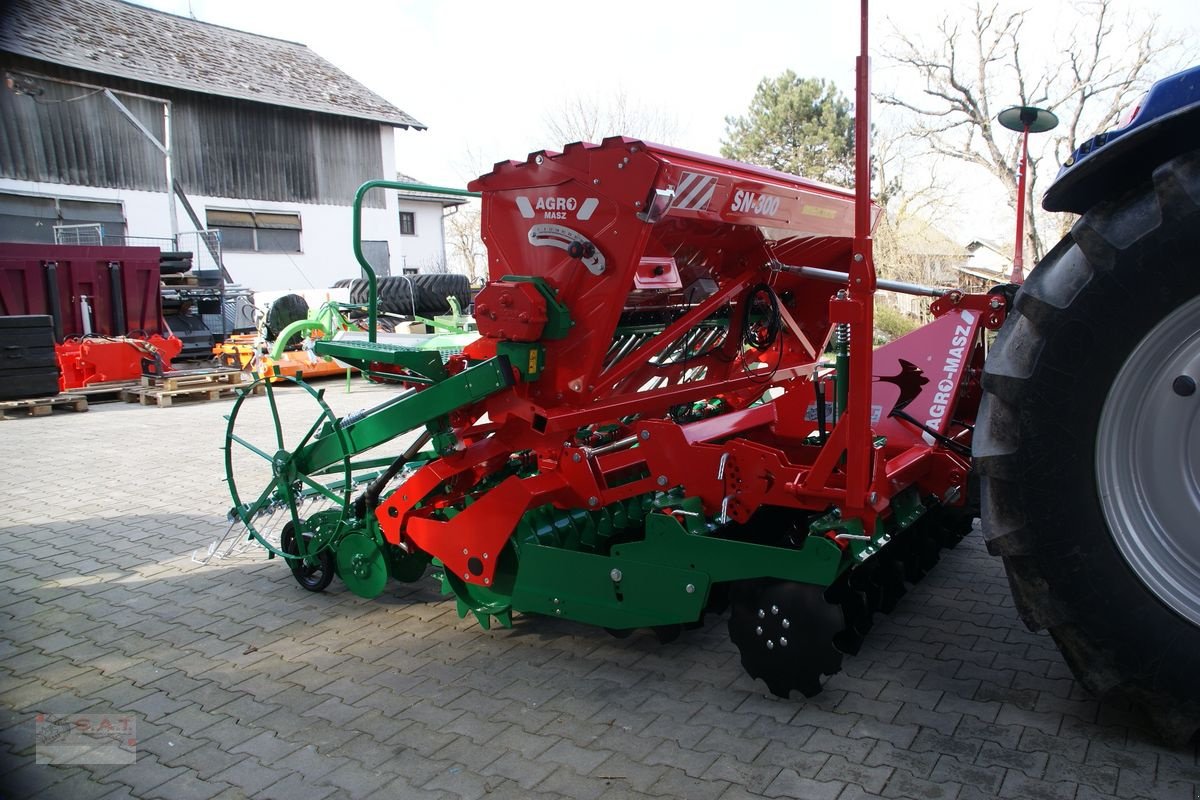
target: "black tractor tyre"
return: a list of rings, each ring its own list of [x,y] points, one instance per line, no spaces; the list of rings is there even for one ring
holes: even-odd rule
[[[398,276],[390,276],[377,279],[378,312],[387,313],[411,317],[414,313],[414,307],[411,278]],[[352,303],[366,304],[369,300],[369,285],[367,279],[359,279],[350,284],[350,299]],[[422,313],[418,306],[416,313]]]
[[[414,314],[427,317],[448,314],[451,309],[445,297],[456,296],[462,310],[466,310],[471,300],[469,281],[466,276],[452,273],[433,273],[408,276],[391,276],[379,278],[377,282],[378,308],[380,313],[388,313],[410,317]],[[368,302],[368,282],[363,278],[350,284],[350,302],[364,304]]]
[[[414,276],[414,290],[417,296],[417,302],[420,313],[426,316],[432,316],[451,313],[447,297],[454,296],[458,302],[461,310],[466,311],[471,300],[470,283],[468,278],[464,275],[453,273],[433,273]]]
[[[309,311],[308,303],[301,295],[289,294],[282,296],[272,303],[267,312],[265,324],[268,340],[274,342],[285,328],[294,322],[306,319]],[[303,335],[297,334],[292,336],[286,346],[289,350],[298,345]]]
[[[1165,358],[1145,359],[1147,342],[1162,344],[1173,320],[1195,321],[1200,307],[1200,159],[1199,150],[1162,164],[1142,187],[1090,209],[1028,277],[987,361],[982,381],[984,393],[973,445],[976,468],[982,478],[982,526],[989,552],[1003,558],[1017,610],[1031,630],[1047,629],[1076,677],[1098,697],[1126,702],[1143,713],[1167,742],[1186,742],[1200,727],[1200,624],[1191,598],[1180,601],[1151,588],[1156,580],[1129,552],[1153,544],[1160,567],[1193,577],[1182,584],[1185,598],[1200,597],[1200,572],[1187,542],[1197,529],[1185,521],[1200,496],[1194,467],[1187,468],[1186,441],[1200,432],[1199,393],[1187,396],[1198,375],[1173,376]],[[1142,503],[1136,489],[1118,494],[1102,488],[1124,469],[1133,475],[1122,486],[1140,486],[1133,467],[1149,463],[1150,472],[1192,489],[1176,496],[1185,510],[1182,536],[1179,510],[1163,500],[1141,520],[1161,511],[1176,521],[1165,547],[1158,523],[1135,524],[1125,512],[1113,512],[1113,503]],[[1110,434],[1156,423],[1144,404],[1177,403],[1180,468],[1157,466],[1147,438]],[[1129,369],[1154,371],[1155,379],[1138,388],[1132,406],[1110,399],[1128,397]],[[1184,336],[1171,336],[1197,348],[1200,324]],[[1157,441],[1170,441],[1172,430],[1159,428]],[[1200,359],[1188,349],[1193,372]]]

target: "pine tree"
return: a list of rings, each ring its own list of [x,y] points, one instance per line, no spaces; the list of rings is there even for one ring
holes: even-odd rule
[[[837,185],[848,186],[853,183],[854,165],[854,119],[851,104],[831,82],[816,78],[799,78],[791,69],[776,77],[760,81],[746,116],[726,117],[726,138],[722,141],[721,154],[725,157]]]

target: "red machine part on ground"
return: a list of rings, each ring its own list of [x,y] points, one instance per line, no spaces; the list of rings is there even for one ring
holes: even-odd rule
[[[96,384],[137,379],[142,375],[142,359],[157,357],[164,368],[169,368],[171,360],[179,355],[183,343],[176,337],[164,338],[156,334],[144,339],[125,337],[86,337],[70,340],[55,346],[61,372],[60,391],[85,388]]]

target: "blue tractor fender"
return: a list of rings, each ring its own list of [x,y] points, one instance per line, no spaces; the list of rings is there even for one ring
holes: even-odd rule
[[[1064,211],[1082,214],[1098,202],[1114,197],[1145,181],[1157,165],[1200,145],[1200,64],[1154,83],[1142,99],[1130,119],[1121,126],[1097,135],[1082,144],[1072,153],[1043,197],[1042,207],[1048,211]]]

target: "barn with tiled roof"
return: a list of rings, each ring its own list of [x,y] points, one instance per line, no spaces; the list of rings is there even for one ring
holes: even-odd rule
[[[14,0],[0,6],[0,202],[0,241],[49,241],[70,225],[101,225],[104,236],[157,240],[198,228],[221,230],[224,262],[236,280],[256,288],[317,287],[358,272],[350,250],[350,203],[362,182],[396,175],[395,138],[426,126],[303,44],[219,26],[116,0]],[[404,249],[411,257],[421,244],[401,231],[396,195],[379,191],[369,195],[363,226],[373,260],[386,271],[392,255]]]

